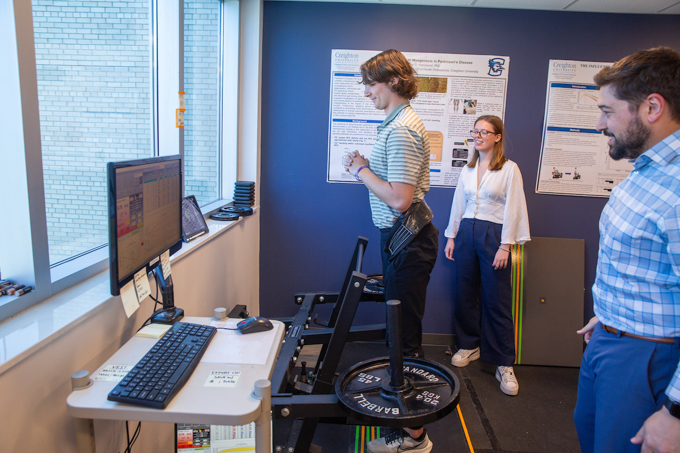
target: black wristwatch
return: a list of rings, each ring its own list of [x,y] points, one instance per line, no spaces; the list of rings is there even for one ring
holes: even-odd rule
[[[678,403],[674,401],[669,398],[666,398],[664,405],[668,410],[671,415],[679,419],[680,419],[680,403]]]

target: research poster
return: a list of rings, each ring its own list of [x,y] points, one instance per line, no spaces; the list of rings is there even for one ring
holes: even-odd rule
[[[608,138],[596,130],[596,126],[600,112],[597,105],[598,95],[597,88],[593,81],[593,75],[612,63],[559,60],[550,60],[541,151],[536,188],[536,193],[579,196],[608,197],[613,188],[629,174],[633,167],[627,160],[615,161],[609,155],[607,143]]]
[[[490,114],[504,118],[510,57],[494,55],[463,55],[403,52],[418,74],[419,95],[410,104],[422,120],[428,132],[430,143],[430,173],[432,186],[455,187],[462,168],[466,163],[473,146],[469,133],[477,116]],[[364,96],[364,87],[361,83],[360,65],[380,51],[350,50],[332,50],[331,67],[328,164],[327,182],[356,182],[353,176],[346,172],[342,164],[342,156],[356,150],[369,159],[377,135],[377,127],[386,117],[384,111],[375,109],[373,103]]]

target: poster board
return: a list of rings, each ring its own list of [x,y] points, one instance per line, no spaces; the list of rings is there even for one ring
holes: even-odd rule
[[[473,145],[469,132],[478,116],[488,114],[504,117],[510,57],[493,55],[465,55],[403,52],[416,71],[419,85],[419,95],[410,102],[414,110],[420,117],[427,129],[430,141],[430,168],[431,186],[456,187],[461,168],[466,164]],[[377,136],[377,127],[385,118],[384,111],[376,109],[371,101],[364,96],[364,87],[361,83],[360,64],[381,52],[362,50],[332,50],[331,62],[330,99],[327,181],[350,183],[357,181],[342,167],[342,155],[356,150],[370,160],[370,154]]]
[[[628,176],[633,167],[627,160],[615,161],[610,156],[606,138],[596,127],[600,112],[598,105],[598,90],[592,79],[600,70],[612,63],[560,60],[550,60],[548,78],[541,150],[535,193],[579,196],[608,197],[615,186]]]

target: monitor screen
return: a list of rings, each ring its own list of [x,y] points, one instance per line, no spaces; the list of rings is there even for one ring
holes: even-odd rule
[[[182,190],[183,185],[181,156],[176,155],[111,163],[107,164],[108,182],[109,233],[110,272],[111,280],[111,295],[118,295],[122,287],[134,278],[134,274],[144,268],[149,272],[160,263],[159,256],[169,249],[171,255],[181,248],[182,238],[181,212]]]

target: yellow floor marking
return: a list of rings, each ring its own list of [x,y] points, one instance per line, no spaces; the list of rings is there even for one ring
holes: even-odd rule
[[[460,409],[460,406],[458,404],[457,409],[459,416],[465,435],[467,442],[469,447],[470,453],[474,453],[474,451],[469,435],[462,413]]]

